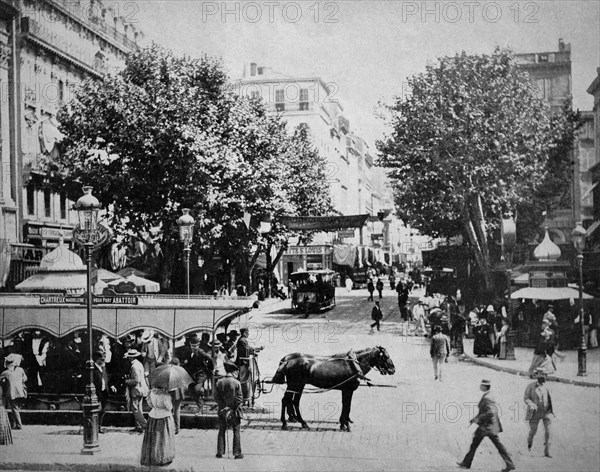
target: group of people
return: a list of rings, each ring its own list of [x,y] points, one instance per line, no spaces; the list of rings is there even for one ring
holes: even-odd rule
[[[473,353],[478,357],[494,356],[500,359],[507,359],[507,336],[510,325],[508,316],[504,307],[502,307],[498,310],[491,304],[486,307],[473,307],[469,314],[468,332],[472,333],[474,340]]]

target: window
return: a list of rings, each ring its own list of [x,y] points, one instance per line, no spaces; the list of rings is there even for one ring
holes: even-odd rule
[[[27,199],[27,209],[28,215],[35,215],[35,188],[34,183],[30,182],[27,186],[26,201]]]
[[[257,70],[258,75],[263,75],[264,69],[264,67],[258,67]]]
[[[50,190],[46,189],[45,191],[44,189],[44,200],[45,216],[47,217],[51,217],[51,195]]]
[[[64,101],[64,82],[61,80],[59,80],[58,85],[58,96],[59,102],[61,105]]]
[[[300,89],[300,108],[299,106],[300,111],[308,111],[309,109],[308,96],[308,89]]]
[[[261,98],[260,91],[258,91],[254,90],[250,92],[250,98],[254,100]]]
[[[285,106],[284,91],[285,90],[281,89],[275,91],[275,93],[276,111],[281,112],[285,111]]]
[[[67,217],[67,201],[66,196],[64,192],[61,192],[60,197],[60,218],[62,219],[66,219]]]

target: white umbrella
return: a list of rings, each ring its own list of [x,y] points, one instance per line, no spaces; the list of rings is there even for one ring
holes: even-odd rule
[[[511,294],[511,299],[519,299],[523,298],[526,299],[549,300],[576,299],[579,295],[579,291],[569,287],[526,287],[516,291]],[[594,297],[583,292],[583,299],[593,299]]]
[[[130,275],[130,276],[112,281],[107,284],[110,286],[114,286],[118,285],[122,283],[133,283],[137,287],[143,287],[146,293],[155,293],[160,291],[160,285],[156,282],[134,275]]]

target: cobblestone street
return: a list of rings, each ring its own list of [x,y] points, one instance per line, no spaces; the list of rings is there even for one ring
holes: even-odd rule
[[[475,426],[468,426],[480,397],[479,383],[482,378],[491,379],[493,392],[500,407],[504,432],[500,436],[514,460],[518,470],[597,471],[600,466],[598,447],[600,402],[597,389],[550,382],[548,386],[551,392],[556,416],[553,424],[552,459],[543,457],[543,432],[538,432],[531,453],[526,448],[528,426],[524,419],[523,393],[530,380],[452,358],[445,366],[443,382],[434,381],[427,340],[401,336],[394,293],[387,290],[381,303],[385,315],[381,333],[369,334],[370,302],[366,301],[365,291],[344,292],[338,289],[338,306],[333,310],[305,319],[289,313],[289,301],[278,302],[265,310],[252,311],[239,323],[250,325],[253,344],[266,346],[259,358],[261,377],[268,378],[275,372],[279,359],[286,354],[299,351],[325,355],[381,345],[388,350],[396,366],[396,375],[383,377],[373,371],[368,376],[377,387],[360,387],[354,395],[351,416],[354,422],[351,433],[339,431],[341,394],[335,391],[313,394],[305,391],[301,403],[302,414],[312,429],[303,431],[297,423],[290,423],[290,431],[282,431],[279,419],[283,387],[275,384],[272,391],[259,397],[256,405],[269,413],[249,413],[242,432],[244,461],[215,460],[216,431],[184,429],[177,438],[177,457],[171,466],[173,470],[316,470],[362,471],[367,470],[445,471],[454,469],[468,449]],[[71,427],[28,426],[14,433],[15,446],[7,449],[1,468],[22,464],[45,464],[40,470],[62,469],[58,464],[77,464],[72,470],[136,470],[142,438],[121,428],[108,428],[108,433],[100,437],[103,452],[93,457],[80,456],[81,436]],[[492,444],[486,440],[479,448],[471,470],[501,470],[504,465]],[[30,450],[33,437],[37,443],[36,451]]]

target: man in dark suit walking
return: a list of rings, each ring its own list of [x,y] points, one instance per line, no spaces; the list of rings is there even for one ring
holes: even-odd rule
[[[537,381],[529,384],[525,390],[524,399],[527,406],[526,421],[529,422],[530,429],[527,442],[528,448],[531,451],[534,437],[537,431],[540,420],[544,421],[543,422],[545,433],[545,445],[544,452],[545,456],[550,458],[550,436],[552,419],[554,415],[551,396],[549,391],[545,384],[546,382],[546,372],[540,368],[537,372]]]
[[[503,431],[495,401],[490,394],[491,384],[489,380],[482,380],[480,388],[483,393],[482,397],[478,405],[478,415],[470,420],[470,424],[476,423],[478,427],[474,434],[470,449],[462,461],[456,464],[461,468],[470,469],[474,456],[479,445],[486,436],[490,438],[505,462],[506,466],[503,472],[507,472],[515,469],[514,464],[506,449],[499,439],[498,434]]]
[[[235,459],[243,459],[241,444],[240,424],[242,415],[241,408],[243,400],[242,387],[240,383],[232,374],[239,369],[236,365],[229,361],[225,361],[224,364],[226,375],[219,380],[216,384],[214,398],[218,407],[219,431],[216,457],[221,459],[225,451],[225,436],[228,425],[232,426],[233,432],[233,451]]]
[[[375,326],[377,327],[377,331],[380,331],[380,321],[383,317],[381,309],[379,303],[379,301],[375,301],[375,304],[372,309],[371,316],[371,317],[374,322],[370,325],[371,329],[372,334]]]

